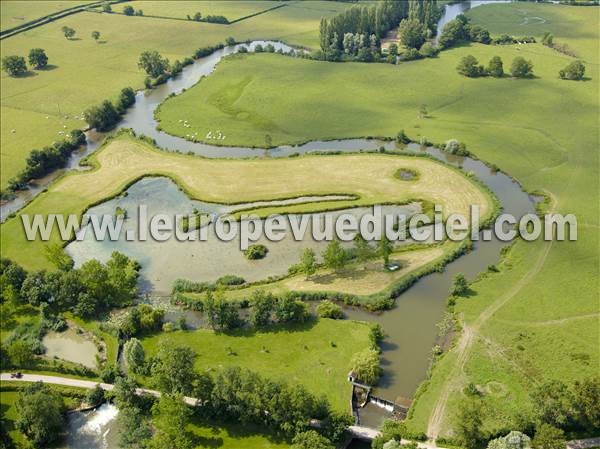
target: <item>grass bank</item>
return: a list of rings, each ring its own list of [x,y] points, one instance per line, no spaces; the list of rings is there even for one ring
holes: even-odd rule
[[[16,216],[1,226],[2,255],[20,263],[28,269],[49,268],[49,263],[43,256],[46,243],[40,240],[26,241],[21,221],[21,214],[81,214],[89,207],[119,194],[136,181],[146,176],[166,176],[172,178],[191,198],[220,203],[245,202],[337,194],[350,195],[356,200],[328,201],[255,209],[258,214],[312,212],[351,207],[395,203],[400,204],[420,200],[442,205],[445,214],[460,213],[468,217],[470,205],[479,203],[482,217],[494,212],[493,200],[487,192],[460,172],[431,159],[380,154],[324,155],[293,158],[238,160],[208,159],[160,151],[122,132],[91,157],[92,170],[83,172],[71,172],[50,186],[48,191],[38,196]],[[416,181],[399,181],[393,174],[400,168],[414,169],[422,174]],[[58,231],[55,226],[50,242],[59,242]],[[348,167],[343,171],[337,170],[339,166]]]

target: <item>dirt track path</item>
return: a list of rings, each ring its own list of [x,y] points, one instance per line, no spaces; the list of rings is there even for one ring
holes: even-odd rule
[[[509,301],[517,295],[540,271],[544,264],[553,245],[554,239],[543,247],[534,265],[525,273],[523,277],[508,290],[489,305],[470,326],[463,322],[463,331],[455,350],[457,354],[457,358],[448,377],[447,382],[443,387],[433,409],[429,419],[426,433],[431,441],[435,441],[439,435],[445,414],[448,400],[451,393],[461,385],[461,377],[472,346],[482,325]],[[548,213],[554,213],[557,206],[557,200],[551,193],[552,205]]]

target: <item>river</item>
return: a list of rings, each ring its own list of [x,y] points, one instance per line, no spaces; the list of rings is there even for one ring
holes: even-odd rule
[[[497,263],[503,243],[494,240],[477,243],[473,251],[450,264],[444,272],[428,275],[399,297],[393,309],[377,315],[355,309],[346,309],[347,318],[381,323],[387,335],[382,344],[382,359],[383,375],[375,393],[389,400],[410,399],[425,376],[432,346],[436,343],[437,333],[436,323],[442,319],[452,278],[456,273],[461,272],[471,279],[486,269],[489,264]],[[136,133],[154,138],[161,149],[193,153],[207,157],[247,158],[252,157],[285,157],[295,153],[332,150],[348,152],[377,149],[382,146],[391,151],[396,150],[395,142],[360,139],[350,139],[331,141],[316,141],[297,146],[282,146],[267,150],[238,147],[225,147],[191,142],[157,130],[154,115],[155,108],[171,94],[178,94],[194,85],[204,76],[208,76],[222,58],[237,51],[240,45],[220,50],[184,69],[183,73],[161,86],[148,92],[137,92],[135,105],[128,110],[117,128],[133,128]],[[423,148],[412,143],[403,151],[426,152],[436,158],[469,171],[489,187],[500,200],[505,212],[518,217],[534,211],[534,202],[508,175],[490,170],[484,163],[470,158],[451,156],[433,148]],[[112,447],[104,437],[95,442],[84,436],[90,433],[105,435],[116,413],[110,410],[99,410],[99,415],[80,414],[71,420],[70,448],[87,447],[91,449]],[[97,149],[106,135],[92,131],[86,133],[87,144],[84,150],[73,155],[67,169],[81,169],[78,165],[81,159]],[[16,211],[56,176],[52,175],[40,182],[38,187],[22,194],[16,200],[2,205],[1,215],[3,220],[12,212]],[[440,21],[441,27],[458,14],[486,2],[463,2],[446,6],[444,17]],[[375,426],[379,424],[385,415],[377,409],[369,408],[361,413],[361,424]],[[140,196],[144,197],[144,185],[151,189],[159,187],[170,198],[169,186],[143,180],[130,188]],[[275,42],[271,42],[277,49],[288,51],[291,47]],[[264,46],[270,42],[257,41],[246,46],[252,48],[259,43]],[[86,423],[100,421],[106,424],[88,427]],[[86,442],[82,447],[76,435],[83,435],[80,440]],[[71,247],[72,255],[77,259],[77,251]]]

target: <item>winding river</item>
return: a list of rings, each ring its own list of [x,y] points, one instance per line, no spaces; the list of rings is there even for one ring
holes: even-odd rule
[[[491,265],[498,262],[501,249],[505,243],[494,240],[475,244],[474,250],[448,265],[444,272],[426,276],[398,298],[393,309],[377,315],[355,309],[346,309],[347,318],[381,323],[387,335],[382,344],[382,359],[383,375],[375,394],[390,400],[410,399],[420,382],[424,380],[432,347],[437,341],[437,324],[443,317],[446,299],[454,274],[461,272],[471,279]],[[282,146],[267,150],[238,147],[224,147],[192,142],[157,130],[153,112],[170,94],[178,94],[194,85],[204,76],[208,76],[222,58],[237,51],[240,45],[222,49],[184,69],[183,73],[154,90],[136,93],[136,104],[128,110],[117,128],[132,128],[138,135],[143,134],[156,140],[157,146],[167,151],[189,152],[211,158],[220,157],[240,158],[285,157],[295,153],[333,150],[347,152],[378,149],[382,146],[391,151],[397,150],[395,143],[376,140],[350,139],[331,141],[315,141],[297,146]],[[535,210],[533,201],[514,180],[502,173],[493,171],[480,161],[446,154],[434,148],[424,148],[411,143],[403,152],[424,152],[438,159],[471,172],[491,189],[501,202],[504,211],[518,217]],[[157,204],[187,207],[217,207],[192,202],[169,181],[158,179],[144,179],[129,188],[129,196],[115,199],[96,207],[114,211],[114,206],[126,203],[129,208],[151,196],[157,198]],[[117,413],[111,409],[100,409],[97,415],[76,414],[71,420],[69,448],[83,447],[79,442],[84,441],[91,449],[115,447],[105,438],[97,436],[110,434],[110,423]],[[150,266],[161,258],[149,241],[145,247],[135,248],[125,245],[115,248],[96,242],[93,247],[74,242],[68,250],[78,263],[93,255],[109,254],[114,248],[141,258],[142,265]],[[2,220],[19,209],[58,175],[54,174],[38,182],[38,186],[20,195],[13,201],[2,205]],[[96,150],[105,138],[105,134],[91,131],[86,133],[87,144],[84,150],[73,155],[67,169],[79,170],[79,160]],[[485,2],[464,2],[446,7],[446,13],[440,21],[442,25],[467,9]],[[380,423],[384,415],[380,409],[368,408],[361,412],[361,424],[375,426]],[[158,292],[165,292],[167,284],[158,279],[152,279],[152,274],[145,280]],[[255,41],[247,45],[251,49],[258,44],[271,44],[288,52],[292,47],[276,42]],[[197,280],[206,280],[201,276],[214,277],[218,271],[201,272]],[[226,273],[238,274],[242,266],[226,267]],[[286,268],[291,257],[280,255],[279,262]],[[244,274],[249,280],[254,279],[255,273],[250,271]],[[90,433],[96,433],[96,438],[86,437]]]

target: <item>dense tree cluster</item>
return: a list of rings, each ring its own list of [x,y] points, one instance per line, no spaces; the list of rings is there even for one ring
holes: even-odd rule
[[[10,55],[2,58],[2,70],[10,76],[15,77],[22,76],[27,73],[27,64],[24,57],[16,55]],[[32,48],[28,55],[28,60],[30,67],[39,70],[45,68],[48,63],[48,57],[46,54],[44,49],[40,48]]]
[[[242,423],[252,423],[267,428],[280,431],[289,436],[308,430],[311,419],[325,419],[328,414],[328,406],[325,400],[316,398],[299,385],[291,385],[266,379],[248,370],[234,367],[222,370],[215,376],[214,385],[209,402],[215,416],[225,419],[233,419]]]
[[[64,429],[66,421],[64,415],[66,411],[65,405],[62,397],[47,386],[40,382],[28,385],[21,391],[15,405],[17,413],[17,418],[15,424],[18,429],[25,434],[35,447],[46,447],[50,444],[58,441]]]
[[[478,60],[472,55],[462,57],[457,66],[457,72],[464,76],[473,78],[486,76],[490,76],[500,78],[505,75],[502,58],[495,56],[489,61],[487,68],[479,64]],[[528,61],[521,57],[515,57],[511,65],[510,70],[511,77],[520,78],[527,78],[533,76],[533,65],[531,61]]]
[[[346,49],[356,49],[356,55],[361,47],[364,59],[368,50],[372,54],[371,44],[372,40],[376,43],[374,47],[379,55],[379,39],[383,38],[388,31],[398,25],[402,19],[408,16],[408,3],[389,0],[384,0],[373,6],[355,6],[329,19],[322,18],[320,26],[320,44],[324,59],[331,60],[339,60],[345,51],[344,39],[347,43]],[[357,41],[363,45],[357,48],[354,42],[349,47],[348,34],[352,35],[353,41]],[[377,55],[371,54],[369,57],[373,58]]]
[[[83,264],[80,268],[76,269],[66,266],[64,270],[52,271],[33,271],[28,273],[23,277],[22,272],[14,262],[3,259],[1,276],[2,284],[2,298],[29,304],[35,306],[45,305],[50,312],[59,313],[65,311],[70,311],[79,316],[84,317],[93,316],[103,309],[114,307],[120,307],[130,304],[137,295],[137,282],[139,267],[138,263],[115,251],[105,265],[94,259]]]
[[[264,327],[272,323],[278,323],[282,324],[289,323],[301,323],[307,321],[310,316],[307,305],[303,302],[295,299],[290,295],[276,296],[271,293],[268,293],[261,290],[258,290],[253,293],[250,303],[252,306],[252,312],[250,316],[250,320],[251,324],[257,327]]]
[[[147,304],[140,304],[129,309],[119,320],[118,329],[120,335],[128,338],[141,335],[160,331],[162,327],[164,318],[164,310],[153,307]]]
[[[120,93],[116,103],[106,100],[99,105],[88,108],[84,113],[84,119],[90,127],[100,131],[107,131],[114,127],[120,120],[122,115],[128,107],[135,103],[135,93],[133,89],[129,87],[125,87]]]
[[[24,75],[27,71],[27,67],[26,62],[24,57],[16,55],[7,56],[2,59],[2,70],[6,72],[10,76],[16,77]]]
[[[9,190],[13,191],[20,190],[27,188],[27,183],[34,179],[41,178],[56,169],[64,167],[72,153],[86,142],[85,134],[80,130],[72,130],[66,139],[62,140],[40,150],[33,149],[26,160],[26,166],[20,174],[9,181]]]
[[[477,25],[473,25],[469,23],[469,19],[465,15],[461,14],[454,19],[448,22],[443,29],[439,39],[439,44],[441,48],[448,48],[456,44],[461,41],[471,41],[486,44],[491,43],[491,39],[488,31]]]
[[[48,58],[45,52],[42,48],[35,48],[30,50],[28,57],[28,61],[30,66],[34,67],[36,69],[41,69],[47,66]]]
[[[585,66],[582,61],[577,60],[570,63],[563,69],[559,71],[559,75],[561,79],[568,80],[582,80],[584,76],[585,72]]]

